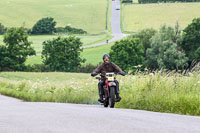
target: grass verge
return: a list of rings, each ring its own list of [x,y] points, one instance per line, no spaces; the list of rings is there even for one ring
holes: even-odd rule
[[[200,115],[200,73],[198,72],[191,73],[187,76],[185,76],[171,72],[166,73],[160,72],[156,72],[152,73],[131,75],[124,77],[119,76],[117,78],[120,84],[120,87],[122,99],[121,102],[116,104],[116,107],[120,108],[124,108],[146,110],[160,112],[174,113],[190,115]],[[93,78],[88,74],[72,73],[20,73],[16,72],[12,73],[2,72],[4,73],[0,73],[0,93],[6,95],[16,97],[22,99],[26,101],[32,101],[39,102],[43,101],[48,102],[67,102],[74,103],[95,104],[98,97],[97,89],[97,85],[98,81]]]

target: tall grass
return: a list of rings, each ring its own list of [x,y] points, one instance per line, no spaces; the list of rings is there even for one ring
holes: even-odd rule
[[[174,72],[165,72],[157,71],[152,73],[139,73],[135,75],[128,75],[124,77],[118,76],[117,78],[120,84],[120,89],[122,98],[121,102],[116,104],[116,107],[121,108],[137,109],[161,112],[174,113],[190,115],[200,115],[200,72],[196,72],[188,73],[187,77],[182,74],[178,74]],[[98,81],[93,78],[91,78],[89,74],[63,73],[0,73],[0,93],[22,99],[26,101],[37,101],[60,102],[80,103],[91,104],[97,104],[98,93],[97,90],[97,85]]]

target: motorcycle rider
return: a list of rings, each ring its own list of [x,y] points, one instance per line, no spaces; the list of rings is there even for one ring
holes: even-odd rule
[[[122,75],[125,76],[125,72],[122,71],[121,68],[112,62],[109,62],[110,57],[109,56],[108,54],[104,54],[103,57],[103,62],[104,60],[103,64],[99,65],[93,72],[92,74],[91,72],[91,76],[93,76],[93,77],[97,75],[99,73],[101,73],[102,78],[98,84],[99,93],[99,97],[98,101],[102,103],[103,101],[103,95],[104,89],[103,91],[103,86],[105,83],[105,78],[103,78],[105,74],[106,73],[113,72],[117,72]],[[117,100],[115,101],[119,102],[121,99],[121,97],[119,95],[120,91],[119,90],[119,83],[115,78],[115,81],[113,82],[115,82],[117,87],[116,88],[116,96]]]

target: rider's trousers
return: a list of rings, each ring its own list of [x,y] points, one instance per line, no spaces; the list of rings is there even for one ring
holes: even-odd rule
[[[105,85],[105,79],[101,79],[103,80],[100,80],[99,84],[98,82],[99,96],[102,96],[104,92],[103,85]],[[116,94],[119,94],[120,93],[119,88],[119,82],[116,80],[113,81],[116,83]]]

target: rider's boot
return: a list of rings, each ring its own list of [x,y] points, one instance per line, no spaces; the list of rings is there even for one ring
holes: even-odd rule
[[[117,93],[116,96],[116,102],[120,102],[121,100],[121,96],[120,98],[119,93]]]
[[[103,95],[99,95],[99,97],[98,101],[101,103],[105,102],[103,100]]]

